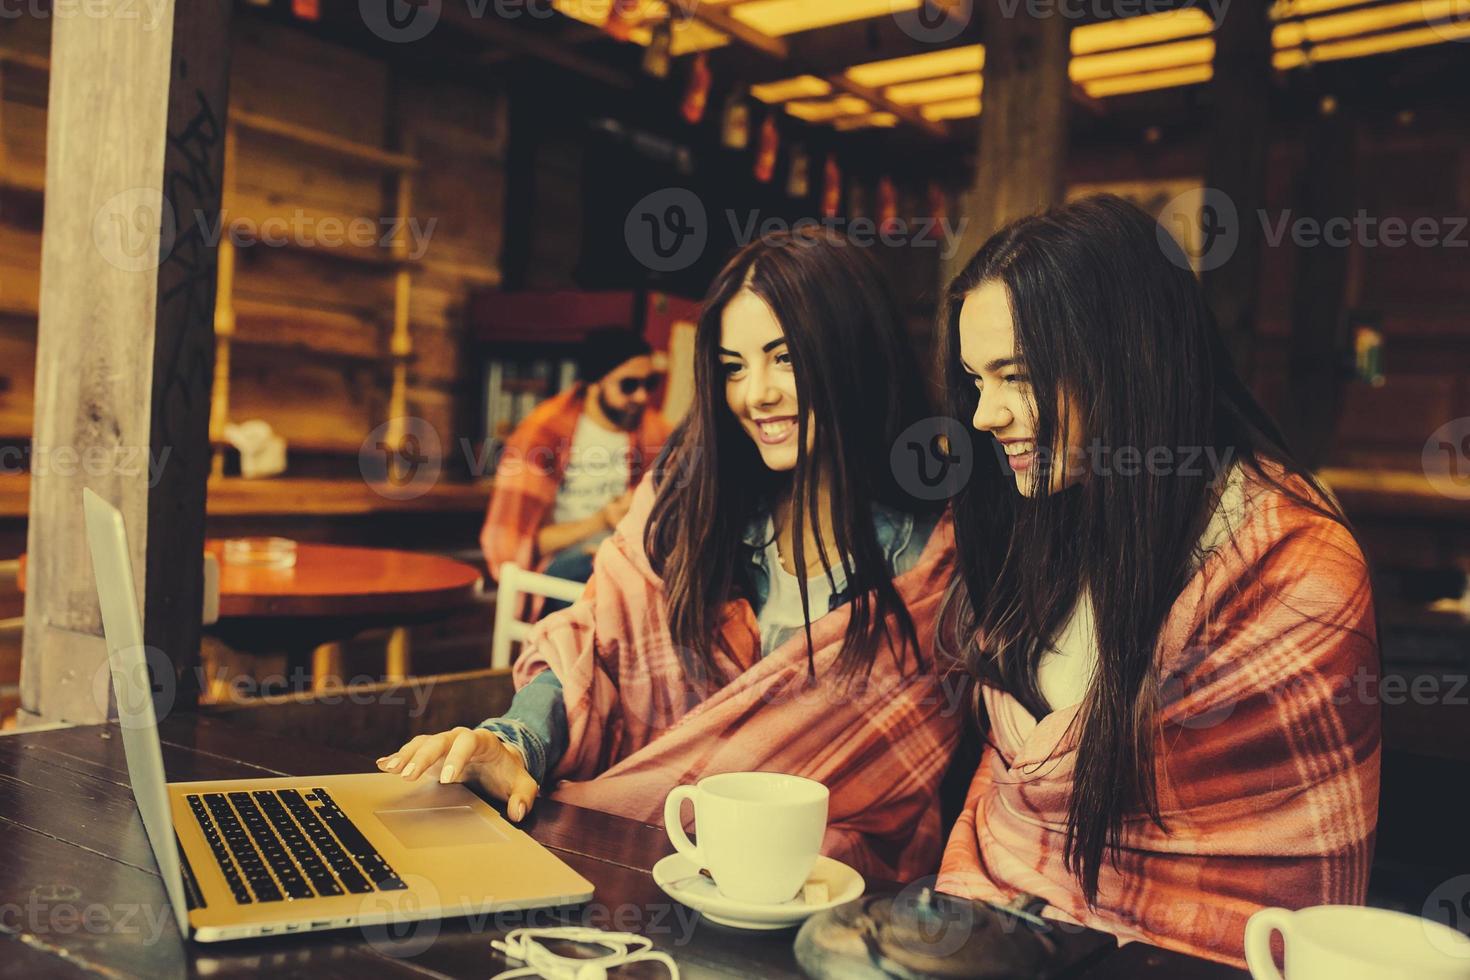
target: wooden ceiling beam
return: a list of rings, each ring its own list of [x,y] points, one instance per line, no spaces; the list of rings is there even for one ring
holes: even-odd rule
[[[949,137],[949,129],[945,123],[927,118],[917,107],[894,102],[878,90],[852,80],[845,75],[839,74],[827,78],[828,82],[836,89],[862,98],[872,106],[874,111],[884,111],[892,113],[902,121],[909,123],[928,135],[942,139]]]
[[[935,42],[920,41],[905,33],[893,17],[883,17],[796,33],[786,37],[793,61],[799,61],[805,72],[793,72],[790,65],[768,62],[753,63],[737,51],[719,50],[710,52],[712,67],[719,71],[730,71],[753,83],[767,82],[804,73],[825,77],[839,75],[855,65],[944,50],[976,43],[979,39],[974,30],[964,30],[954,38]]]
[[[625,90],[634,89],[633,80],[626,75],[596,60],[578,53],[570,46],[555,38],[541,36],[533,31],[514,26],[490,16],[475,16],[465,3],[450,2],[443,5],[441,17],[443,21],[468,36],[515,52],[553,64],[598,82]]]
[[[782,38],[769,36],[753,28],[727,13],[723,9],[702,3],[698,0],[669,0],[671,13],[680,18],[699,21],[709,27],[723,32],[746,47],[761,51],[772,58],[787,62],[791,55],[788,43]]]
[[[800,33],[786,38],[772,38],[750,28],[721,10],[694,0],[669,0],[679,15],[696,20],[712,28],[723,31],[746,47],[768,56],[755,66],[739,52],[721,51],[711,52],[711,57],[727,64],[733,74],[745,81],[752,81],[752,69],[763,81],[810,74],[825,78],[836,89],[862,98],[876,111],[889,112],[927,135],[942,139],[949,137],[949,129],[943,122],[927,119],[917,107],[896,103],[878,90],[855,82],[843,74],[847,65],[852,63],[850,47],[845,64],[833,67],[830,57],[826,68],[814,62],[806,48],[813,36],[824,37],[837,28],[829,28]],[[885,22],[898,26],[892,18],[880,18]]]

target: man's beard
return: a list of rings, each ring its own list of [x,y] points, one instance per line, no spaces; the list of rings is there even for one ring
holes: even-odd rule
[[[632,432],[638,429],[644,408],[645,407],[636,403],[630,403],[626,408],[619,410],[610,405],[604,392],[599,389],[598,396],[599,406],[604,415],[615,425],[625,431]]]

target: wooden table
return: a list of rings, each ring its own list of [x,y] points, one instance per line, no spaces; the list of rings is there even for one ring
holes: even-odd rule
[[[703,923],[693,911],[669,901],[653,883],[648,870],[672,849],[660,828],[547,800],[540,801],[525,825],[529,832],[596,885],[592,902],[572,910],[506,914],[403,926],[397,936],[354,929],[221,944],[187,943],[180,937],[129,789],[120,735],[115,726],[85,726],[0,737],[0,976],[172,978],[185,975],[420,978],[487,977],[508,966],[488,943],[529,918],[546,925],[556,917],[645,933],[676,958],[686,978],[731,977],[799,978],[790,932],[754,935]],[[217,720],[175,714],[160,725],[164,760],[170,780],[327,774],[371,769],[371,759],[235,728]],[[1109,949],[1071,974],[1077,977],[1140,980],[1240,980],[1244,972],[1139,944]],[[614,976],[666,977],[659,967],[615,972]]]
[[[229,564],[222,560],[223,541],[209,540],[205,549],[220,559],[220,619],[210,630],[233,649],[250,654],[285,652],[288,676],[305,676],[309,670],[320,679],[335,672],[329,655],[315,670],[310,659],[315,648],[379,625],[393,627],[386,673],[389,679],[400,679],[408,673],[407,627],[474,603],[481,591],[481,575],[476,568],[460,561],[429,554],[393,550],[298,543],[295,567],[279,569]]]
[[[220,559],[220,616],[226,618],[390,616],[440,611],[471,603],[479,592],[481,580],[478,570],[464,562],[429,554],[394,550],[298,543],[296,566],[287,569],[229,564],[222,559],[223,542],[214,538],[206,542],[206,549]]]
[[[317,671],[312,664],[312,653],[319,647],[374,627],[392,627],[386,679],[399,680],[408,674],[407,628],[472,604],[481,595],[482,579],[477,568],[453,559],[418,552],[297,542],[297,563],[288,569],[230,564],[223,560],[223,540],[209,539],[204,549],[216,558],[220,568],[219,619],[209,630],[233,649],[253,656],[284,652],[288,678],[333,673],[330,655]],[[26,555],[19,557],[17,584],[22,592],[25,588]]]

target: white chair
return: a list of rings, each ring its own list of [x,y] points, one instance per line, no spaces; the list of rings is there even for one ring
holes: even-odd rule
[[[576,601],[585,589],[585,583],[560,578],[524,569],[509,561],[501,566],[496,596],[496,607],[492,647],[492,668],[509,668],[511,644],[525,639],[533,624],[517,618],[525,595],[530,594],[570,603]]]

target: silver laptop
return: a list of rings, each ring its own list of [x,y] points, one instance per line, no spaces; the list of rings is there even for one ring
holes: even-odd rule
[[[420,781],[411,785],[395,775],[375,772],[349,775],[166,783],[144,650],[142,628],[122,514],[93,491],[84,490],[85,516],[131,785],[176,918],[187,937],[206,942],[585,902],[594,894],[591,884],[463,786]]]

